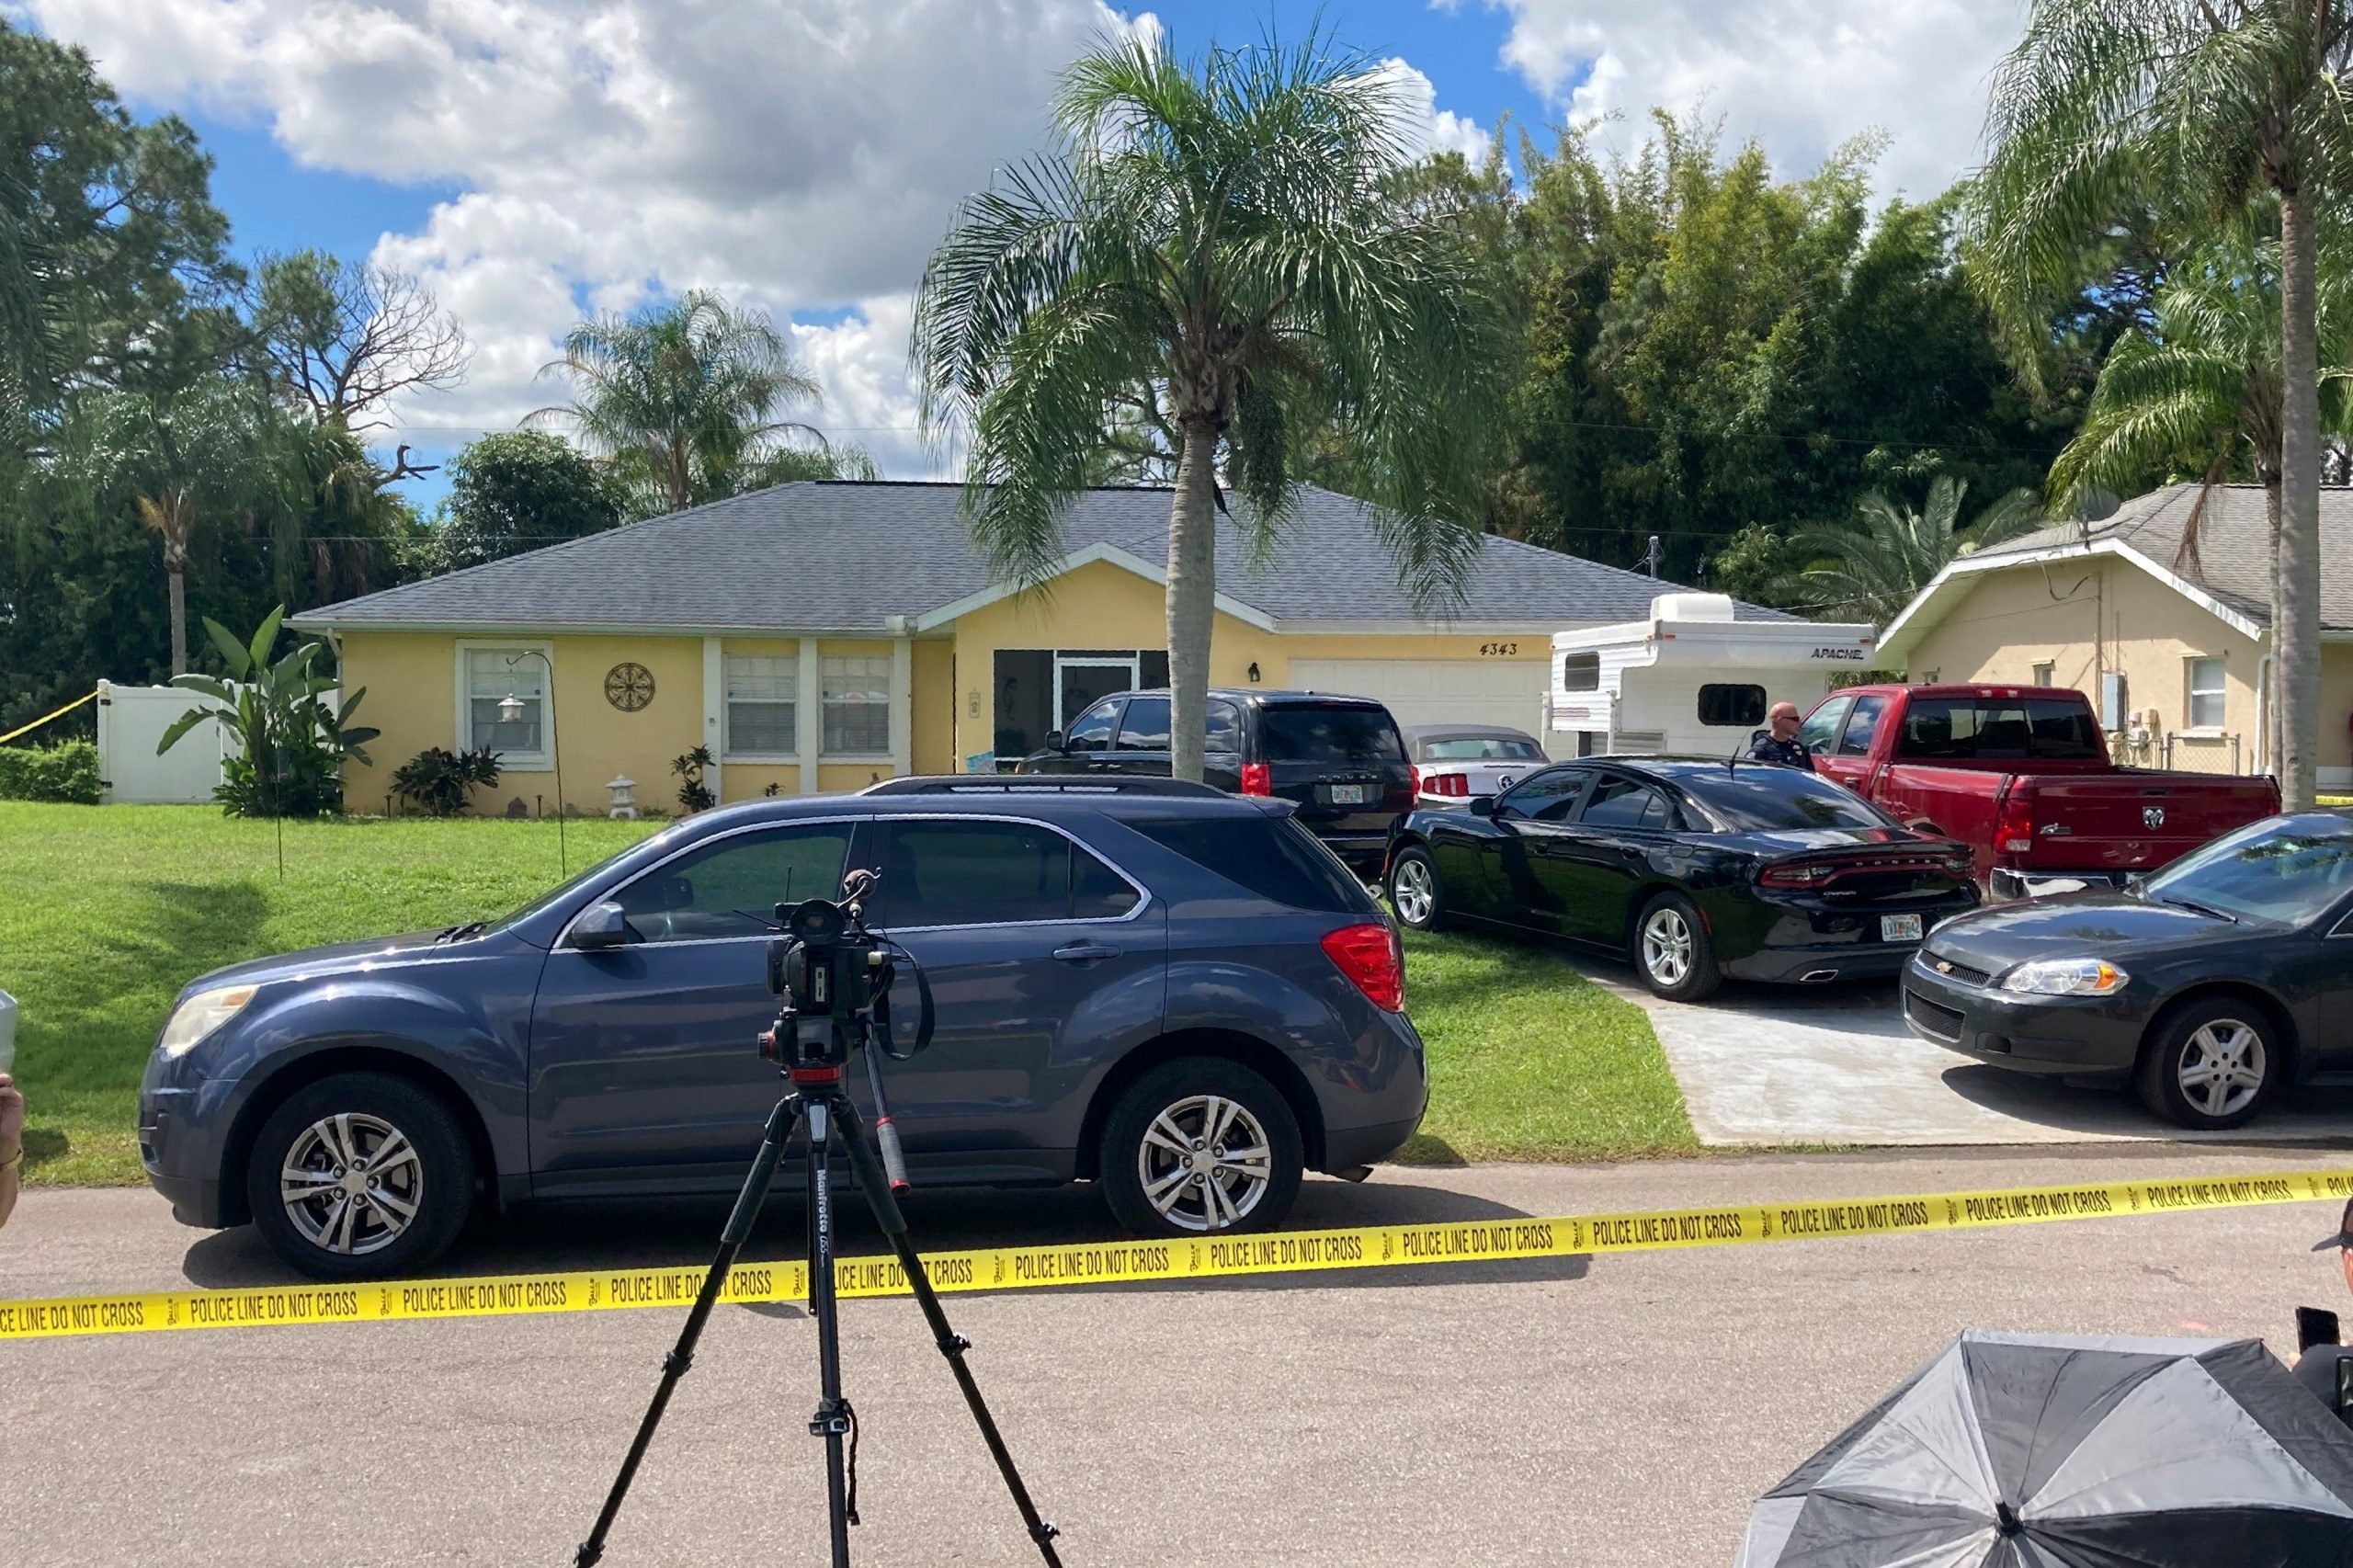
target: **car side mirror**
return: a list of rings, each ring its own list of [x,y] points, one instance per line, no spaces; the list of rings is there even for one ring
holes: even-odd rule
[[[1065,737],[1063,733],[1058,730],[1052,730],[1046,734],[1043,745],[1043,750],[1059,753],[1065,751]]]
[[[605,900],[591,906],[573,925],[569,944],[580,950],[605,950],[629,944],[633,938],[626,913],[619,903]]]
[[[1492,817],[1495,813],[1496,801],[1494,796],[1479,796],[1472,798],[1468,809],[1474,817]]]

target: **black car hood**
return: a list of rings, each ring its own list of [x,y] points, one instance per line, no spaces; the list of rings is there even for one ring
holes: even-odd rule
[[[1949,958],[1993,973],[2033,959],[2085,954],[2111,957],[2135,948],[2192,944],[2245,929],[2231,921],[2184,907],[2125,895],[2098,895],[2024,902],[1982,910],[1938,927],[1926,945],[1930,957]]]

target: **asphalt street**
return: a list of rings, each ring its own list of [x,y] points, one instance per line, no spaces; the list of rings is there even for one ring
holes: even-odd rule
[[[1071,1564],[1727,1564],[1752,1500],[1963,1327],[2263,1337],[2290,1346],[2297,1303],[2351,1310],[2333,1258],[2308,1250],[2335,1222],[2326,1204],[1556,1261],[949,1298],[979,1377]],[[16,1568],[69,1564],[563,1564],[588,1526],[683,1314],[652,1310],[420,1324],[197,1332],[0,1344],[0,1560]],[[2079,1180],[2353,1165],[2353,1150],[2120,1146],[1737,1158],[1609,1167],[1383,1168],[1364,1187],[1313,1181],[1294,1218],[1300,1227],[1758,1200],[1872,1197]],[[815,1398],[814,1333],[796,1307],[722,1309],[643,1471],[607,1562],[620,1564],[819,1563],[824,1557],[820,1447],[803,1429]],[[911,1301],[846,1302],[844,1356],[863,1432],[858,1561],[880,1565],[1036,1562]],[[0,1238],[0,1298],[283,1280],[252,1233],[185,1231],[144,1191],[32,1191]],[[699,1258],[721,1218],[709,1205],[652,1205],[521,1216],[471,1242],[449,1274]],[[941,1247],[1108,1235],[1094,1198],[1084,1190],[1034,1196],[919,1194],[913,1220]],[[790,1207],[766,1221],[751,1254],[792,1256],[797,1221]],[[878,1250],[861,1223],[844,1250]]]

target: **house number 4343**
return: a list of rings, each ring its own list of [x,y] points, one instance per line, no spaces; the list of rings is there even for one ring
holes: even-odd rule
[[[1479,651],[1482,656],[1513,656],[1518,654],[1519,648],[1518,642],[1490,642],[1480,644]]]

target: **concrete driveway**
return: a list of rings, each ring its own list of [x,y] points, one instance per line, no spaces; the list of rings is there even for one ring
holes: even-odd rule
[[[1963,1327],[2290,1337],[2297,1302],[2347,1306],[2336,1260],[2307,1249],[2336,1219],[2329,1204],[2299,1205],[1702,1251],[950,1298],[980,1380],[1074,1568],[1268,1563],[1320,1568],[1574,1564],[1602,1568],[1723,1568],[1738,1545],[1750,1503]],[[0,1560],[13,1568],[563,1564],[586,1529],[682,1318],[672,1310],[373,1325],[182,1333],[0,1344],[8,1457],[0,1486]],[[616,1567],[823,1562],[821,1452],[803,1426],[815,1400],[812,1327],[796,1307],[722,1309],[645,1466],[606,1561]],[[1383,1168],[1364,1187],[1311,1181],[1295,1219],[1302,1225],[1899,1194],[2172,1173],[2203,1176],[2347,1162],[2304,1153],[2121,1146],[2101,1150],[1741,1157],[1619,1167]],[[861,1300],[844,1306],[847,1387],[862,1419],[860,1568],[1036,1563],[911,1302]],[[144,1191],[31,1191],[0,1240],[0,1295],[284,1279],[248,1231],[199,1237]],[[460,1273],[699,1258],[721,1217],[711,1205],[554,1210],[475,1239],[454,1265]],[[941,1246],[1074,1238],[1107,1229],[1091,1193],[916,1196],[915,1221]],[[748,1256],[797,1252],[790,1209],[765,1221]]]
[[[1982,1065],[1915,1037],[1902,1020],[1895,982],[1805,988],[1732,983],[1706,1004],[1664,1002],[1641,986],[1629,967],[1584,957],[1574,961],[1588,977],[1646,1011],[1680,1086],[1696,1131],[1704,1143],[1722,1146],[2025,1144],[2131,1141],[2353,1144],[2353,1090],[2307,1091],[2268,1108],[2248,1127],[2223,1134],[2189,1131],[2149,1115],[2129,1092],[2084,1089]]]

